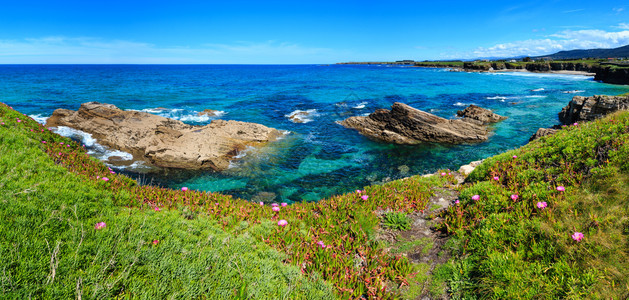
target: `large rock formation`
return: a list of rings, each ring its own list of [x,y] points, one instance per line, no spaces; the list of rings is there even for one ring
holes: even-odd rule
[[[463,110],[457,111],[457,115],[465,118],[464,121],[470,121],[474,120],[480,125],[484,125],[501,121],[507,119],[507,117],[501,116],[492,112],[491,110],[485,109],[472,104]]]
[[[559,114],[559,120],[564,124],[569,124],[581,121],[590,121],[601,117],[619,110],[625,110],[629,109],[629,96],[617,96],[595,95],[596,96],[589,97],[575,96],[569,103]]]
[[[52,116],[47,120],[46,127],[65,126],[80,130],[91,134],[101,144],[133,154],[135,159],[143,159],[157,166],[175,168],[223,170],[228,168],[230,159],[248,146],[259,146],[266,142],[274,140],[282,134],[277,130],[258,124],[233,121],[215,120],[211,124],[203,126],[192,126],[179,121],[137,111],[124,111],[111,104],[103,104],[95,102],[83,103],[78,111],[59,109],[55,110]]]
[[[391,110],[379,109],[373,113],[366,117],[358,116],[351,117],[339,123],[345,127],[356,129],[362,134],[368,137],[381,141],[399,144],[416,144],[422,142],[432,142],[458,144],[459,143],[475,143],[484,141],[488,139],[489,133],[486,127],[478,124],[477,121],[465,121],[469,118],[449,120],[434,115],[411,107],[405,104],[396,102],[392,106]]]

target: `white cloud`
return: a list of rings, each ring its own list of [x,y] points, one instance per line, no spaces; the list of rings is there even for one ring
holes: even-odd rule
[[[629,30],[629,23],[620,23],[616,26],[613,26],[616,28],[625,30]]]
[[[619,13],[625,10],[625,8],[623,7],[619,7],[621,8],[613,8],[613,11],[617,13]]]
[[[174,47],[162,47],[148,43],[120,40],[110,40],[88,37],[73,37],[51,36],[40,38],[29,38],[21,40],[0,40],[0,63],[246,63],[302,63],[306,61],[324,61],[325,56],[331,53],[331,49],[305,47],[292,43],[269,41],[257,43],[249,42],[242,42],[231,44],[210,44],[197,47],[178,46]]]
[[[613,48],[623,46],[629,44],[629,30],[614,32],[609,32],[601,30],[566,30],[545,37],[541,39],[531,39],[500,44],[489,47],[480,47],[465,55],[458,57],[463,58],[490,57],[512,57],[524,55],[531,56],[535,56],[549,54],[564,50],[600,48]],[[452,59],[452,55],[448,55]]]

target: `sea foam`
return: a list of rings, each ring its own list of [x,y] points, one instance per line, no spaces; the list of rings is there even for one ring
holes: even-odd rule
[[[310,109],[306,110],[296,110],[284,116],[286,117],[294,123],[306,123],[311,122],[315,119],[312,118],[319,115],[319,114],[316,109]]]

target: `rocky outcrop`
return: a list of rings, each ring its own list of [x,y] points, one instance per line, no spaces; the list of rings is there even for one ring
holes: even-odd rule
[[[344,127],[356,129],[362,134],[368,137],[381,141],[399,144],[416,144],[422,142],[431,142],[457,144],[462,143],[475,143],[482,142],[488,139],[489,132],[485,126],[480,125],[475,121],[470,122],[463,119],[448,120],[420,110],[411,107],[405,104],[396,102],[392,106],[391,110],[379,109],[373,113],[366,117],[362,116],[357,116],[351,117],[340,122]]]
[[[596,96],[589,97],[575,96],[569,103],[559,114],[559,120],[564,124],[571,124],[575,122],[586,121],[590,121],[604,116],[619,110],[625,110],[629,109],[629,96],[617,96],[595,95]]]
[[[629,67],[605,66],[600,66],[596,71],[595,80],[600,81],[607,83],[629,85]]]
[[[282,134],[278,130],[258,124],[233,121],[215,120],[211,124],[203,126],[192,126],[179,121],[139,111],[124,111],[111,104],[103,104],[95,102],[83,103],[78,111],[59,109],[55,110],[52,116],[47,120],[46,127],[65,126],[80,130],[91,134],[101,144],[133,154],[135,159],[142,159],[156,166],[174,168],[223,170],[228,168],[230,159],[248,146],[259,146],[274,140]]]
[[[535,134],[529,139],[529,142],[544,136],[546,136],[554,134],[558,131],[558,129],[550,128],[539,128]]]
[[[464,117],[464,121],[472,121],[480,125],[484,125],[501,121],[507,119],[507,117],[501,116],[492,112],[493,111],[479,107],[475,105],[471,105],[463,110],[459,110],[456,114],[460,117]]]

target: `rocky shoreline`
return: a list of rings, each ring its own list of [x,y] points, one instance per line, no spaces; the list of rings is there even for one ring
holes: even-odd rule
[[[249,146],[258,147],[275,140],[283,134],[279,131],[259,124],[235,121],[214,120],[209,125],[201,126],[188,125],[180,121],[138,111],[124,111],[111,104],[103,104],[96,102],[88,102],[81,105],[78,111],[63,109],[57,109],[47,121],[45,127],[65,126],[91,134],[100,144],[132,154],[135,160],[142,160],[158,167],[188,169],[209,169],[219,171],[227,169],[232,159]]]

